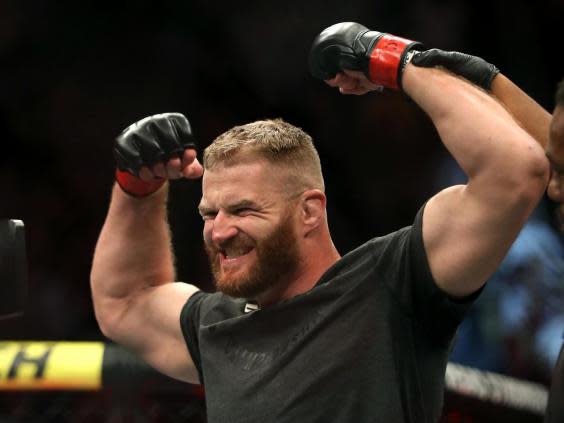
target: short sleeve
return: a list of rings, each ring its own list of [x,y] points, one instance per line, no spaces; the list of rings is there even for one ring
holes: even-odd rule
[[[200,383],[204,384],[201,363],[201,358],[199,346],[199,333],[201,304],[207,294],[201,291],[198,291],[189,298],[181,310],[180,319],[181,329],[186,343],[192,359],[197,369],[199,375]]]
[[[449,340],[456,330],[471,305],[480,292],[479,291],[464,299],[454,299],[440,289],[433,278],[425,249],[422,230],[424,205],[417,214],[412,226],[398,232],[395,241],[386,249],[384,257],[379,258],[386,261],[388,275],[386,280],[392,293],[401,304],[401,306],[415,321],[426,332],[443,340]]]
[[[412,266],[416,269],[416,273],[424,275],[419,283],[415,280],[415,293],[417,301],[421,308],[420,313],[429,315],[431,321],[428,323],[439,324],[444,318],[452,319],[452,326],[457,327],[464,317],[470,307],[481,292],[482,289],[464,298],[454,298],[450,296],[444,291],[440,289],[433,278],[424,245],[422,227],[424,207],[422,207],[418,213],[412,228],[410,244],[411,248]]]

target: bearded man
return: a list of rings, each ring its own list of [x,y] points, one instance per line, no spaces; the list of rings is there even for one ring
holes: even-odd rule
[[[179,113],[151,116],[129,127],[116,141],[117,177],[108,213],[95,251],[91,279],[96,316],[104,334],[129,348],[158,370],[173,377],[205,386],[209,422],[433,422],[441,415],[446,362],[456,328],[488,277],[492,274],[543,193],[548,179],[548,164],[542,148],[496,100],[475,85],[444,70],[416,63],[418,43],[367,29],[360,24],[344,23],[325,29],[314,41],[310,63],[313,74],[345,94],[361,94],[386,88],[403,91],[429,115],[441,139],[469,177],[469,184],[449,188],[430,198],[415,217],[413,225],[373,240],[342,256],[332,242],[326,215],[326,197],[319,158],[309,134],[281,120],[264,120],[236,127],[217,138],[205,151],[202,168],[196,157],[190,125]],[[182,178],[196,179],[203,175],[203,193],[199,207],[204,223],[203,234],[218,292],[205,294],[190,284],[176,282],[166,216],[167,181]]]

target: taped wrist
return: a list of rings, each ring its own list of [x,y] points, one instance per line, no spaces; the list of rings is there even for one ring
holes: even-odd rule
[[[415,66],[428,67],[442,66],[454,74],[462,77],[488,91],[491,91],[491,85],[493,80],[500,71],[496,66],[479,57],[455,51],[445,51],[438,49],[431,49],[423,52],[420,52],[414,57],[412,62]]]

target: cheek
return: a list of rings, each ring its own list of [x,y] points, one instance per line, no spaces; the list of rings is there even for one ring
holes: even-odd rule
[[[203,238],[205,243],[208,244],[211,242],[212,231],[213,227],[213,223],[209,221],[205,221],[204,223],[203,232]]]
[[[241,218],[237,223],[237,227],[240,232],[253,239],[259,240],[263,238],[271,232],[275,226],[272,222],[259,219],[252,217]]]

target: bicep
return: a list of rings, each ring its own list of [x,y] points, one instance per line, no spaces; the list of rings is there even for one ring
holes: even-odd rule
[[[522,211],[518,210],[521,206],[517,204],[506,204],[492,196],[488,198],[468,185],[459,185],[447,189],[434,196],[426,205],[423,217],[423,239],[432,275],[435,281],[440,288],[453,297],[461,297],[469,295],[481,288],[501,262],[524,223]],[[510,211],[512,207],[516,208],[515,212]]]
[[[133,352],[157,370],[174,378],[193,383],[198,383],[198,374],[187,347],[180,325],[180,314],[187,300],[199,290],[195,286],[178,282],[165,284],[146,289],[131,299],[114,301],[125,301],[115,307],[122,311],[116,315],[116,321],[109,336],[114,340]]]

